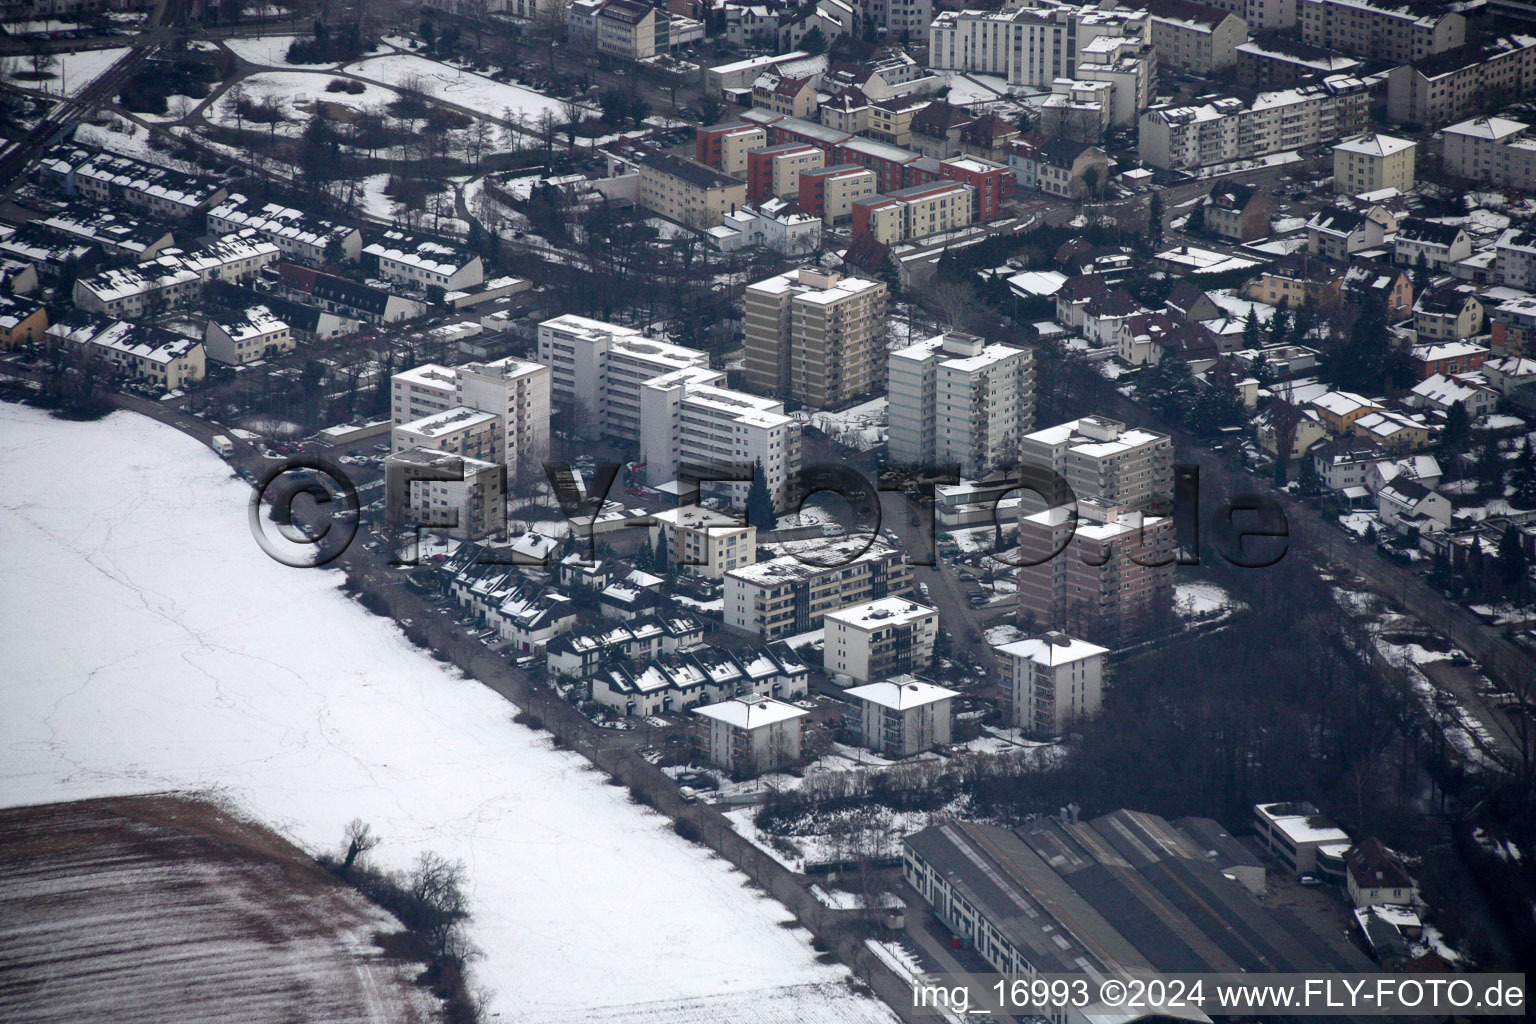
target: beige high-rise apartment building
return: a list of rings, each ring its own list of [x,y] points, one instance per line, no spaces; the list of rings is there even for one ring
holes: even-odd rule
[[[885,382],[885,321],[888,293],[885,283],[843,276],[835,272],[804,268],[748,286],[745,298],[745,370],[749,386],[769,394],[792,398],[812,407],[826,408],[872,391]]]

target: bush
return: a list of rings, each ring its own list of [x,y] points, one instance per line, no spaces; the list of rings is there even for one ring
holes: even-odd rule
[[[528,726],[531,729],[536,731],[542,729],[544,725],[542,718],[535,714],[520,710],[513,717],[514,723]]]
[[[694,843],[702,843],[702,832],[698,825],[690,819],[679,819],[674,822],[673,827],[675,833],[686,841]]]
[[[629,788],[629,796],[632,802],[647,807],[654,807],[654,803],[650,795],[643,790],[638,785],[632,784]]]

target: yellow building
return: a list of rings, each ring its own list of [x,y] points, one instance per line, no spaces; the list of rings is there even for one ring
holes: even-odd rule
[[[42,340],[48,326],[46,311],[41,303],[24,298],[0,294],[0,349],[11,349],[27,343]]]
[[[1415,183],[1415,161],[1417,144],[1412,141],[1379,134],[1368,133],[1333,146],[1333,176],[1335,193],[1355,195],[1392,188],[1405,193],[1411,191]]]
[[[695,162],[668,154],[652,154],[640,163],[639,205],[678,223],[698,229],[718,226],[726,215],[746,204],[746,182]]]

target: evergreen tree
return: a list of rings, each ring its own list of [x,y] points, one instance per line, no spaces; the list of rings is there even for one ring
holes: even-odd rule
[[[777,517],[773,506],[773,502],[766,485],[766,474],[760,459],[755,464],[755,471],[749,487],[747,499],[747,522],[760,531],[771,531],[777,527]]]
[[[1245,322],[1243,336],[1245,348],[1251,350],[1259,349],[1261,339],[1259,322],[1255,308],[1251,306]]]
[[[1503,496],[1505,473],[1504,461],[1495,441],[1489,439],[1480,446],[1475,458],[1473,470],[1477,485],[1477,494],[1480,499],[1487,500]]]
[[[1274,345],[1283,345],[1288,335],[1289,323],[1289,318],[1285,310],[1281,308],[1276,310],[1269,324],[1270,343]]]
[[[1498,551],[1499,574],[1506,593],[1523,593],[1528,584],[1527,561],[1521,544],[1519,530],[1511,523],[1505,529],[1501,538]]]
[[[1465,451],[1470,441],[1470,419],[1464,403],[1459,401],[1454,403],[1447,412],[1446,422],[1442,432],[1442,442],[1447,452],[1453,455],[1459,454]]]
[[[652,559],[653,571],[659,574],[669,574],[672,570],[670,559],[670,550],[664,533],[659,529]]]
[[[1515,504],[1524,509],[1536,508],[1536,452],[1532,446],[1531,439],[1528,434],[1524,439],[1513,469],[1510,481],[1515,492],[1513,498]]]
[[[1154,252],[1161,247],[1163,239],[1163,229],[1164,205],[1160,193],[1154,191],[1149,202],[1148,223],[1148,230],[1147,235],[1149,248]]]

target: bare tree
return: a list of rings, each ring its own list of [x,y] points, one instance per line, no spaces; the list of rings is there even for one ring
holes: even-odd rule
[[[372,830],[370,826],[358,818],[353,818],[345,828],[343,843],[343,853],[338,872],[345,879],[349,872],[359,859],[379,845],[379,838]]]
[[[937,281],[924,290],[925,303],[944,318],[946,325],[963,331],[975,318],[978,300],[973,288],[966,283],[951,281]]]

